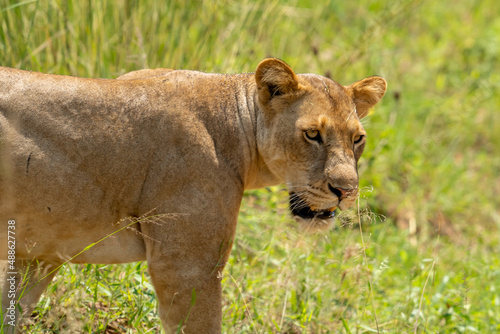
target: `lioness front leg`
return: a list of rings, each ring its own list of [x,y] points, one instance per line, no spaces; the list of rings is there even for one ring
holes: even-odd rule
[[[184,229],[188,230],[193,226],[188,223],[185,225],[178,221],[172,227],[148,226],[156,231],[148,235],[161,235],[169,237],[154,240],[146,237],[147,256],[149,272],[159,301],[159,314],[166,333],[175,333],[178,329],[182,328],[183,333],[221,333],[222,312],[221,295],[222,291],[220,278],[231,248],[234,228],[230,227],[219,234],[212,231],[197,230],[191,233],[178,233],[177,229]]]
[[[223,266],[214,270],[201,270],[199,271],[195,268],[187,266],[174,269],[170,266],[159,263],[150,262],[149,267],[152,281],[155,288],[159,303],[159,313],[166,333],[174,333],[181,328],[183,333],[221,333],[221,321],[222,317],[221,304],[221,285],[218,270],[222,270]],[[175,281],[174,276],[182,281]]]

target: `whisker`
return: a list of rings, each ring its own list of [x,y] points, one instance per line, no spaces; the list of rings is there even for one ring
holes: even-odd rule
[[[346,120],[346,124],[347,123],[352,115],[353,114],[357,112],[357,110],[355,106],[354,108],[351,112]]]

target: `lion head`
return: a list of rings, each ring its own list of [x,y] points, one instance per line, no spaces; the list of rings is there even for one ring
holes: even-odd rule
[[[361,156],[365,146],[367,135],[360,121],[383,96],[387,86],[386,81],[380,77],[370,77],[347,86],[343,86],[328,78],[313,74],[295,74],[289,65],[278,59],[266,59],[259,64],[255,76],[258,92],[260,122],[266,131],[258,131],[257,142],[259,152],[271,172],[288,185],[291,213],[310,229],[326,228],[332,224],[337,209],[346,210],[355,202],[358,194],[358,176],[357,163]]]

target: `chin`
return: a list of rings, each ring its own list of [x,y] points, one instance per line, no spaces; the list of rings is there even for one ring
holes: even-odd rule
[[[335,217],[320,219],[322,218],[306,218],[294,215],[295,220],[298,222],[300,230],[311,233],[324,231],[329,230],[335,225]]]
[[[324,231],[330,229],[334,226],[335,219],[338,211],[336,206],[331,207],[324,209],[320,209],[307,205],[305,201],[295,194],[290,194],[290,207],[292,215],[299,224],[301,230],[308,232],[313,232]]]

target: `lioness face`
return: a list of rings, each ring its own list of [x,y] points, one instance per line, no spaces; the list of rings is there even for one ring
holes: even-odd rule
[[[260,63],[256,73],[256,79],[259,92],[259,101],[263,110],[266,131],[261,135],[259,149],[270,170],[284,180],[288,186],[290,197],[290,208],[293,215],[309,229],[327,228],[333,222],[337,208],[343,210],[347,209],[354,203],[358,193],[358,180],[357,163],[363,152],[366,140],[366,133],[360,121],[368,112],[369,108],[379,101],[386,91],[386,83],[384,79],[377,77],[368,78],[345,87],[327,78],[316,75],[295,75],[289,66],[282,62],[274,60]]]

